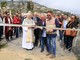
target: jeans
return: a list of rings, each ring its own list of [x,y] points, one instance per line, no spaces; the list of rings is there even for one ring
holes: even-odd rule
[[[15,28],[16,38],[18,38],[20,33],[20,28],[18,27]]]
[[[48,35],[47,38],[47,44],[48,52],[54,55],[56,55],[56,37],[54,37],[50,35]]]
[[[40,41],[41,39],[41,50],[44,50],[44,46],[46,46],[46,51],[47,49],[47,41],[46,37],[41,37]]]
[[[61,30],[59,30],[60,40],[62,40],[63,36],[63,31]]]

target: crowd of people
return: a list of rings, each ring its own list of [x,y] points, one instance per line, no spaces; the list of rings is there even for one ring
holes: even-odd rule
[[[15,35],[17,39],[19,37],[22,29],[20,28],[22,27],[18,27],[8,26],[0,26],[0,40],[1,40],[3,35],[5,35],[5,37],[7,41],[13,40],[13,36]],[[1,13],[0,16],[0,24],[21,24],[22,19],[21,21],[21,15],[18,13],[17,12],[14,16],[10,16],[10,13],[6,12],[2,15]]]
[[[74,29],[78,28],[79,24],[77,17],[74,15],[69,16],[64,14],[59,15],[55,15],[52,11],[49,11],[45,13],[41,13],[35,12],[33,13],[30,11],[24,15],[22,15],[19,13],[15,13],[15,15],[13,16],[9,16],[11,15],[7,12],[4,13],[4,15],[3,17],[0,13],[0,25],[1,23],[12,24],[17,24],[28,25],[25,27],[26,26],[20,27],[15,26],[17,27],[7,26],[3,27],[5,26],[0,26],[0,40],[2,40],[2,38],[1,38],[3,35],[4,34],[7,42],[8,41],[15,39],[13,37],[14,35],[17,39],[18,38],[22,35],[20,34],[23,33],[22,36],[22,48],[26,49],[27,50],[31,50],[36,47],[39,46],[41,47],[41,52],[45,51],[44,50],[44,47],[46,47],[47,54],[46,54],[47,56],[51,55],[50,59],[51,58],[56,57],[56,42],[58,35],[59,32],[59,39],[60,43],[64,48],[70,52],[71,52],[72,48],[73,40],[75,36],[72,36],[66,35],[66,30],[57,30],[54,28],[59,28],[68,29],[66,28]]]

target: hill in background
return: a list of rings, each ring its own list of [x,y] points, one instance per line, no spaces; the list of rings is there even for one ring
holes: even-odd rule
[[[10,9],[13,8],[17,11],[17,10],[21,10],[21,12],[27,12],[27,2],[29,2],[25,0],[21,1],[22,0],[18,1],[14,1],[12,5],[12,1],[7,1],[7,5]],[[42,12],[46,12],[50,10],[54,12],[52,13],[58,14],[65,13],[63,14],[71,15],[71,13],[69,12],[65,12],[57,9],[53,9],[39,4],[34,2],[33,1],[34,7],[33,11],[34,10],[35,11]],[[3,0],[0,0],[0,2],[3,2]],[[13,4],[14,4],[14,5],[13,6]],[[19,5],[20,5],[20,6],[19,7]]]

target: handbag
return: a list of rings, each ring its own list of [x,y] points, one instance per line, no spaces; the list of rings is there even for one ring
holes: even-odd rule
[[[77,35],[77,31],[73,30],[71,30],[71,36],[75,37]]]
[[[77,31],[73,30],[66,30],[65,33],[65,35],[75,37],[77,35]],[[71,29],[72,23],[73,22],[69,22],[68,26],[69,28],[67,29]]]
[[[65,35],[70,36],[71,36],[75,37],[77,33],[77,31],[73,30],[66,30],[65,33]]]

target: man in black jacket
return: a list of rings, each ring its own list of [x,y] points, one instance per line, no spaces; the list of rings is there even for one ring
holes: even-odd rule
[[[36,28],[34,31],[35,40],[34,45],[34,46],[38,46],[38,42],[40,38],[41,33],[41,29],[40,28]],[[33,18],[32,19],[36,22],[34,23],[38,26],[41,26],[41,23],[40,22],[41,20],[35,11]]]

